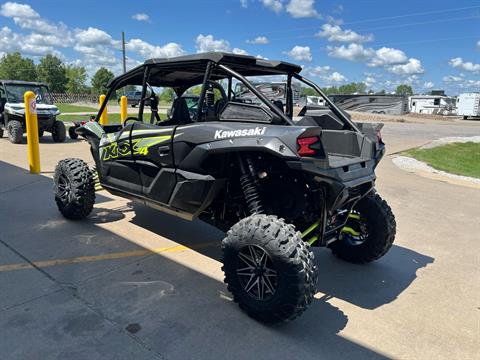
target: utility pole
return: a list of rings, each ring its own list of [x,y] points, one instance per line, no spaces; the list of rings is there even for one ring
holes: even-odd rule
[[[126,73],[126,59],[125,42],[125,34],[122,30],[122,45],[123,63],[123,72]]]

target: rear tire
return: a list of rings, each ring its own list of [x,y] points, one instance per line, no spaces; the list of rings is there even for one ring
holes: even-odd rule
[[[273,323],[292,320],[305,311],[311,302],[315,293],[318,274],[317,268],[314,264],[314,255],[309,249],[309,245],[303,241],[293,226],[274,216],[256,214],[243,219],[233,226],[222,243],[223,257],[223,268],[225,275],[225,282],[234,299],[245,312],[254,319],[268,323]]]
[[[95,186],[92,172],[84,161],[79,159],[66,159],[59,162],[55,170],[54,181],[54,191],[56,204],[59,210],[66,219],[77,220],[87,217],[92,211],[95,201]]]
[[[18,144],[22,143],[23,139],[23,130],[22,125],[19,121],[15,120],[10,120],[12,121],[9,121],[7,126],[8,134],[9,139],[11,143]]]
[[[39,130],[39,136],[38,134],[39,138],[40,139],[44,134],[44,130]]]
[[[52,130],[52,137],[54,141],[55,142],[60,143],[65,141],[66,137],[66,129],[64,123],[60,121],[56,121],[53,123]]]
[[[364,233],[357,236],[353,236],[345,231],[341,233],[340,238],[329,246],[334,255],[346,261],[353,263],[367,263],[378,259],[387,253],[392,246],[395,238],[396,230],[396,225],[395,218],[389,205],[375,192],[367,195],[357,203],[354,209],[354,214],[359,217],[360,224],[351,223],[347,222],[347,226],[354,231],[360,233]]]
[[[0,130],[0,138],[3,138],[4,131],[1,127]]]
[[[74,140],[78,139],[78,135],[75,131],[75,127],[74,126],[70,126],[68,130],[69,136],[72,140]]]

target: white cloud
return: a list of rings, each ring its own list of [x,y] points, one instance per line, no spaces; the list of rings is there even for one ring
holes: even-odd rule
[[[480,50],[480,40],[479,40],[476,45],[479,50]]]
[[[144,58],[168,58],[183,55],[185,52],[179,44],[171,42],[166,44],[163,46],[159,46],[153,45],[147,42],[140,39],[132,39],[126,43],[126,50],[135,52],[139,54]]]
[[[305,67],[303,71],[303,72],[309,76],[315,76],[319,77],[329,73],[331,71],[331,67],[327,65],[323,66],[316,66],[311,68],[309,67]]]
[[[427,89],[432,89],[434,87],[434,83],[430,81],[426,81],[425,83],[424,81],[423,88],[429,90]]]
[[[26,17],[30,17],[32,18],[39,17],[39,14],[28,5],[24,4],[21,4],[13,2],[6,2],[6,3],[2,5],[0,13],[4,16],[7,17],[20,17],[18,18]]]
[[[366,86],[370,88],[371,87],[377,82],[376,78],[372,75],[367,75],[364,80],[363,82],[367,85]]]
[[[93,27],[89,27],[87,30],[83,30],[77,29],[75,33],[75,38],[78,44],[85,46],[106,45],[112,45],[112,38],[109,34],[102,30]]]
[[[392,48],[383,47],[375,51],[375,55],[372,59],[368,64],[368,66],[373,67],[384,66],[389,65],[402,64],[406,63],[408,59],[405,53],[401,50]]]
[[[312,56],[311,51],[309,46],[298,46],[298,45],[293,47],[290,51],[286,52],[285,53],[290,57],[295,60],[300,61],[308,61],[308,62],[312,61]]]
[[[207,35],[205,36],[201,34],[196,37],[196,43],[197,53],[207,52],[214,51],[223,51],[228,52],[230,49],[230,45],[228,41],[223,39],[217,39],[219,40],[214,39],[213,35]]]
[[[252,40],[247,40],[246,42],[250,44],[268,44],[269,42],[268,38],[264,36],[259,36]]]
[[[333,25],[328,23],[321,26],[322,30],[316,34],[316,36],[325,38],[329,41],[356,43],[366,42],[373,41],[374,38],[372,34],[365,35],[361,35],[349,29],[343,29],[338,25]]]
[[[248,55],[248,52],[242,49],[238,48],[235,48],[231,51],[235,54],[242,55]]]
[[[240,3],[243,8],[247,8],[248,6],[248,0],[240,0]]]
[[[444,76],[442,79],[443,82],[459,82],[464,80],[464,77],[452,75],[447,75],[449,76]]]
[[[294,18],[316,17],[320,17],[320,14],[315,10],[314,6],[315,0],[290,0],[286,7],[286,11]]]
[[[35,31],[39,33],[55,33],[64,32],[66,27],[62,24],[56,25],[49,22],[41,18],[38,12],[37,12],[29,5],[25,4],[21,4],[13,2],[6,2],[1,6],[0,10],[0,14],[6,17],[12,18],[16,24],[22,28],[26,29],[30,29]]]
[[[261,0],[261,1],[264,6],[278,14],[279,13],[283,10],[283,5],[281,1],[279,0]]]
[[[471,62],[464,62],[462,58],[460,57],[456,57],[458,58],[454,58],[449,61],[449,65],[454,68],[458,68],[468,72],[479,73],[480,71],[480,64],[475,64]]]
[[[343,75],[337,72],[333,72],[333,73],[325,78],[325,79],[327,82],[336,83],[341,83],[347,81],[347,78]]]
[[[147,14],[143,13],[137,13],[132,16],[132,18],[138,21],[143,21],[148,22],[149,20],[149,16]]]
[[[4,27],[0,29],[0,52],[5,53],[19,51],[19,47],[21,39],[20,35],[14,33],[11,29],[7,27]]]
[[[329,49],[328,55],[332,57],[343,59],[351,61],[363,61],[368,59],[374,56],[375,52],[372,48],[364,48],[362,44],[350,43],[347,47],[343,45],[339,47],[327,47],[328,51]]]
[[[414,58],[410,58],[407,63],[403,64],[394,65],[387,67],[387,71],[399,75],[409,75],[420,74],[424,73],[424,69],[423,68],[420,60]]]

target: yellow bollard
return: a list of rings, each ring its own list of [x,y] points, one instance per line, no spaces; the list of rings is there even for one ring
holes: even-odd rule
[[[103,111],[100,116],[100,124],[103,125],[108,125],[108,112],[107,107],[106,105]],[[102,96],[101,94],[99,100],[100,108],[105,100],[106,96],[102,94]]]
[[[36,174],[40,173],[39,139],[38,122],[36,106],[36,95],[32,91],[28,91],[24,93],[25,114],[27,135],[28,155],[29,168],[31,173]]]
[[[120,102],[121,114],[120,114],[122,125],[128,116],[127,109],[127,97],[125,96],[121,96]]]

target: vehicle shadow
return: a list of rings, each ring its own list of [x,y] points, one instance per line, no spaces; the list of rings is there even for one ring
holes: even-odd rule
[[[0,289],[4,286],[20,303],[0,316],[0,328],[9,330],[2,333],[4,347],[2,359],[14,359],[15,348],[10,345],[22,340],[22,354],[33,359],[40,349],[54,357],[67,350],[81,353],[83,358],[100,359],[114,349],[119,354],[130,351],[127,342],[132,338],[162,357],[172,359],[208,359],[220,357],[227,359],[259,358],[264,359],[336,359],[341,358],[364,359],[387,359],[378,351],[343,336],[341,332],[348,323],[347,314],[329,302],[333,295],[366,306],[378,306],[370,297],[380,294],[384,301],[391,301],[414,280],[417,267],[405,266],[400,286],[392,286],[384,290],[366,278],[381,279],[384,272],[393,280],[399,274],[383,265],[373,267],[368,276],[356,277],[356,268],[338,261],[325,251],[316,251],[320,272],[319,291],[325,294],[314,300],[306,313],[291,323],[269,326],[256,322],[245,315],[231,299],[224,284],[201,269],[206,262],[186,253],[155,253],[135,243],[135,237],[145,233],[142,229],[137,235],[126,233],[140,227],[188,247],[215,260],[220,259],[220,243],[223,233],[200,221],[188,222],[139,205],[129,205],[112,208],[108,203],[97,205],[89,218],[81,221],[67,221],[59,214],[52,197],[51,180],[44,177],[29,186],[2,193],[0,212],[1,239],[25,257],[34,261],[64,259],[82,260],[44,267],[40,272],[34,269],[0,273]],[[69,289],[40,297],[24,305],[24,299],[38,285],[31,279],[34,274],[44,274]],[[6,178],[13,182],[28,175],[22,169],[0,162],[0,170],[12,174]],[[401,267],[415,252],[392,250],[395,266]],[[116,259],[102,256],[116,253],[126,257]],[[17,214],[15,221],[8,220],[12,210]],[[11,263],[2,258],[3,247],[0,252],[0,262]],[[108,340],[115,336],[118,340],[115,345]],[[193,264],[184,264],[189,259],[198,260]],[[355,289],[350,296],[349,287]],[[124,222],[127,216],[131,224]],[[365,296],[364,291],[373,292]]]
[[[418,270],[434,262],[433,258],[394,244],[389,252],[381,259],[372,263],[359,265],[346,262],[334,257],[328,249],[318,248],[313,248],[315,255],[315,261],[319,269],[319,277],[317,287],[318,291],[331,297],[338,298],[365,309],[374,309],[393,301],[416,279]],[[203,254],[218,261],[221,259],[221,251],[220,242],[226,234],[201,221],[190,222],[132,203],[135,215],[131,221],[135,224],[183,245],[190,247]],[[214,242],[211,246],[205,247],[201,245],[207,242]]]

